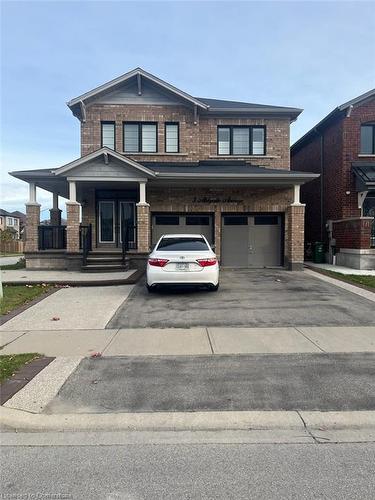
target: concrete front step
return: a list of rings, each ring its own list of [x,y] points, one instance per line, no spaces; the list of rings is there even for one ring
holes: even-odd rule
[[[82,266],[81,271],[84,272],[98,272],[96,273],[108,272],[125,271],[128,269],[128,265],[118,264],[114,263],[111,263],[107,264],[87,264],[86,266]]]

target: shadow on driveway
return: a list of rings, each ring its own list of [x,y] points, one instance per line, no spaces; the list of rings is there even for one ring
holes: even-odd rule
[[[108,324],[106,328],[185,328],[203,326],[260,327],[307,326],[364,326],[375,325],[374,303],[352,293],[301,272],[290,272],[282,270],[245,270],[222,270],[220,277],[220,288],[218,292],[189,289],[165,289],[152,294],[148,293],[143,282],[139,283]]]

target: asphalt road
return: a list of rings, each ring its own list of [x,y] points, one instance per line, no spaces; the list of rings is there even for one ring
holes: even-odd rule
[[[143,282],[139,283],[106,326],[108,328],[157,328],[207,326],[251,327],[314,326],[355,326],[375,325],[374,303],[366,299],[302,272],[290,272],[283,270],[259,270],[243,269],[241,270],[222,270],[220,276],[220,288],[218,292],[210,292],[206,290],[178,289],[165,289],[153,294],[148,293]]]
[[[375,410],[375,353],[350,353],[344,354],[235,355],[207,356],[104,357],[95,359],[85,358],[65,383],[59,393],[44,410],[49,413],[94,413],[111,412],[245,410]]]
[[[249,444],[175,444],[141,444],[98,446],[61,446],[4,446],[1,451],[1,498],[61,498],[81,500],[166,500],[170,499],[229,500],[255,499],[270,500],[312,499],[343,500],[366,500],[373,498],[375,489],[375,447],[373,443],[361,444]]]

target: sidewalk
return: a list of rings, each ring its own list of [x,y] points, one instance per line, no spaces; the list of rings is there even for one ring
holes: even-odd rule
[[[9,320],[0,327],[0,332],[11,331],[22,333],[31,330],[41,331],[46,330],[51,332],[55,330],[103,329],[119,307],[133,289],[133,285],[102,286],[63,288],[48,296],[41,301]]]
[[[375,270],[363,270],[351,268],[343,266],[334,265],[325,263],[315,263],[308,261],[310,262],[305,262],[305,266],[309,268],[326,270],[335,272],[340,273],[346,275],[356,275],[375,276]]]
[[[125,271],[92,273],[85,273],[80,271],[52,270],[40,270],[20,269],[18,270],[1,270],[1,277],[3,284],[38,284],[42,283],[49,284],[72,285],[84,286],[99,285],[134,284],[138,279],[140,274],[137,270],[133,269]]]
[[[105,356],[164,356],[242,354],[271,354],[375,352],[375,326],[359,327],[302,327],[268,328],[203,328],[181,329],[91,329],[85,328],[81,330],[63,329],[57,330],[37,328],[33,330],[4,330],[0,332],[0,344],[5,346],[2,350],[2,354],[13,354],[27,352],[38,352],[47,356],[89,356],[98,351]],[[101,320],[104,324],[108,316],[104,316],[101,309],[97,315],[94,304],[91,320],[99,320],[99,316],[103,315]],[[82,323],[87,325],[87,317]]]

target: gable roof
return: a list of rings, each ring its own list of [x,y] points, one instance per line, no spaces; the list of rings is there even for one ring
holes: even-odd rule
[[[85,115],[85,105],[90,99],[94,99],[99,97],[103,94],[114,90],[130,80],[137,78],[137,81],[143,78],[181,98],[205,112],[214,113],[222,112],[242,113],[283,114],[294,119],[303,111],[299,108],[259,104],[237,101],[195,97],[181,90],[165,81],[138,67],[94,89],[68,101],[67,104],[74,116],[79,118]]]
[[[74,114],[74,107],[79,106],[86,100],[96,96],[126,82],[134,77],[142,77],[154,83],[180,97],[188,101],[192,104],[204,109],[208,109],[208,105],[200,101],[199,99],[192,96],[155,76],[138,67],[106,83],[67,102],[67,104]]]
[[[292,153],[299,149],[311,136],[319,131],[324,129],[332,120],[340,118],[338,117],[350,116],[351,109],[356,105],[360,104],[369,99],[375,96],[375,88],[374,88],[338,106],[333,110],[299,139],[291,146],[291,153]]]
[[[53,173],[58,176],[64,174],[73,169],[81,165],[91,161],[101,156],[106,157],[106,155],[111,156],[115,158],[121,162],[138,170],[151,177],[155,177],[155,173],[153,171],[139,163],[129,158],[124,156],[109,148],[104,147],[94,152],[79,158],[63,166],[53,170]]]

